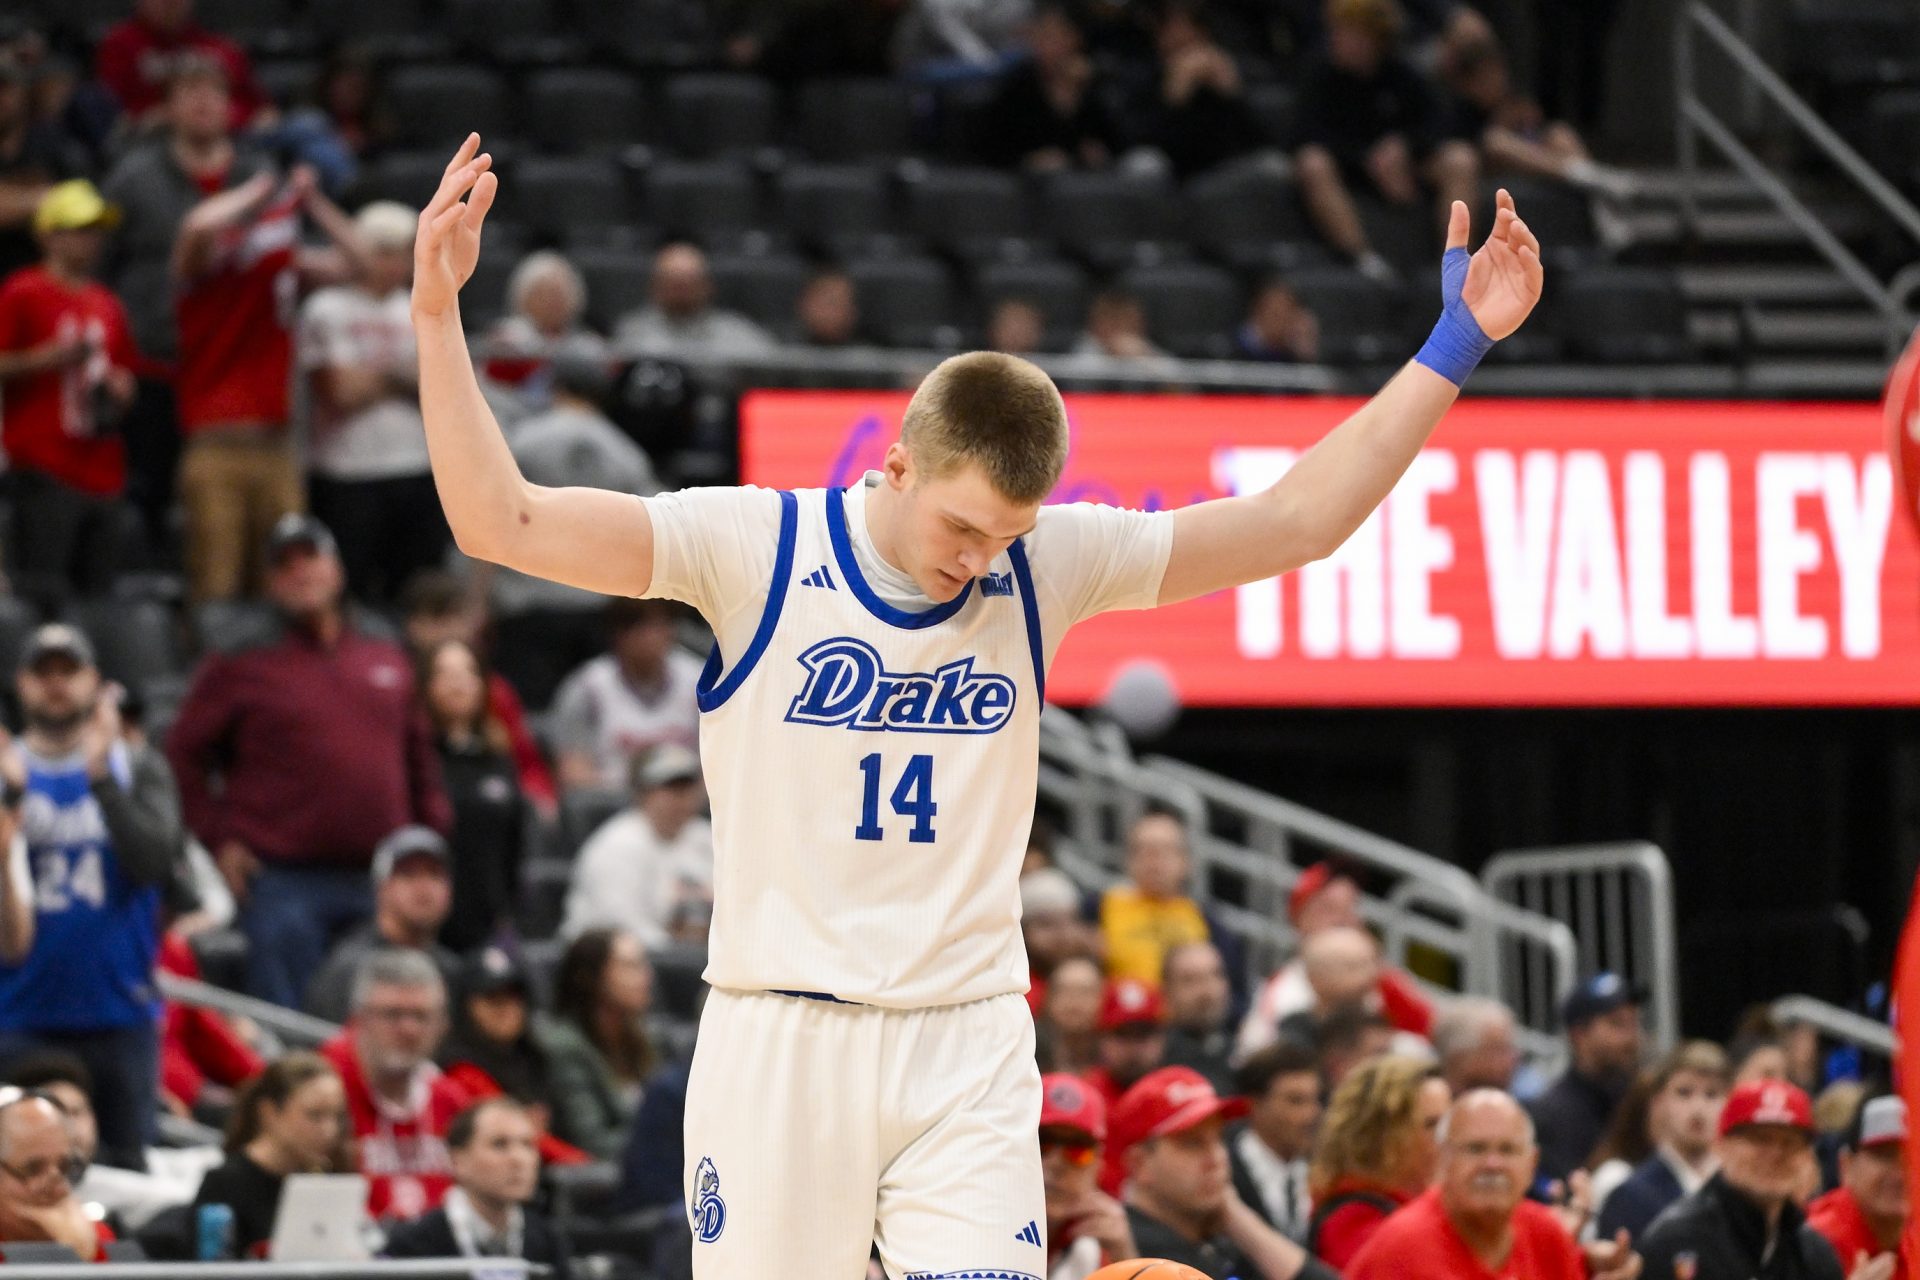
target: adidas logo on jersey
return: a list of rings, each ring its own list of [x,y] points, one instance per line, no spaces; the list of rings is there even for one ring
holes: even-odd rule
[[[837,637],[814,645],[797,658],[807,673],[807,681],[783,718],[792,723],[847,727],[860,730],[938,733],[992,733],[1009,722],[1016,698],[1016,683],[1006,676],[975,672],[972,656],[944,665],[932,673],[898,673],[885,670],[880,654],[871,646],[854,637]]]
[[[1037,1221],[1030,1221],[1016,1236],[1017,1240],[1037,1247],[1041,1246],[1041,1238],[1037,1228]]]
[[[837,590],[837,585],[827,565],[823,565],[801,579],[801,585],[832,590]]]

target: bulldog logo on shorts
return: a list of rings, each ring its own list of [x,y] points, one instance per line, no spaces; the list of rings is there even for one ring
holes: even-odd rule
[[[719,1192],[720,1182],[716,1167],[710,1157],[703,1157],[696,1171],[696,1191],[692,1211],[692,1227],[697,1238],[704,1243],[714,1243],[724,1231],[726,1217],[726,1205]]]

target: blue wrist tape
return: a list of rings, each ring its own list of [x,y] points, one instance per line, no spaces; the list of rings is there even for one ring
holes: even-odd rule
[[[1494,340],[1484,333],[1461,297],[1470,262],[1470,254],[1464,247],[1447,250],[1443,258],[1442,277],[1443,311],[1428,339],[1414,359],[1460,387],[1494,344]]]

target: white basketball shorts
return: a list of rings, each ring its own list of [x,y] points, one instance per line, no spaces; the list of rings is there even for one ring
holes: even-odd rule
[[[693,1236],[695,1280],[859,1280],[875,1243],[891,1280],[1042,1280],[1047,1254],[1038,1128],[1041,1094],[1032,1020],[1024,997],[1015,993],[955,1006],[895,1011],[792,995],[713,990],[702,1015],[687,1100],[685,1189]]]

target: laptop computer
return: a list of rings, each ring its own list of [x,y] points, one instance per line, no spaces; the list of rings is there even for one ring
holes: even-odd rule
[[[365,1261],[372,1256],[365,1230],[367,1181],[359,1174],[297,1174],[288,1176],[284,1182],[267,1255],[270,1261],[313,1262],[338,1261]]]

